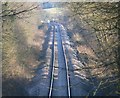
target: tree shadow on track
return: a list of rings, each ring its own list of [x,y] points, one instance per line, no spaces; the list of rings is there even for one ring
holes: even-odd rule
[[[39,58],[40,62],[41,62],[35,70],[35,74],[36,74],[31,80],[27,86],[26,89],[28,92],[29,96],[48,96],[49,89],[50,85],[51,68],[53,67],[51,67],[52,61],[52,57],[51,55],[52,51],[51,44],[49,44],[51,36],[50,37],[51,28],[49,28],[45,35],[44,42],[42,45],[42,50],[40,51]]]
[[[76,66],[79,67],[78,65],[74,65],[72,61],[72,57],[71,59],[70,55],[67,55],[68,61],[69,72],[70,78],[70,84],[71,92],[71,96],[87,96],[93,87],[91,87],[93,86],[89,83],[90,82],[85,79],[83,79],[81,74],[80,71],[75,71],[75,68]],[[69,54],[70,52],[69,53],[67,49],[66,51],[66,54]]]
[[[48,43],[50,39],[50,29],[51,31],[50,27],[47,32],[45,34],[44,43],[42,45],[42,49],[39,54],[39,60],[45,60],[47,50],[48,46]]]

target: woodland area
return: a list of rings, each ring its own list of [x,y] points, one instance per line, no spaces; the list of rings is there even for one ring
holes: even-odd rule
[[[70,3],[63,3],[63,8],[70,9],[68,13],[64,14],[65,16],[62,21],[63,25],[67,28],[68,35],[70,36],[70,40],[74,43],[77,50],[79,60],[86,66],[82,70],[85,70],[90,73],[85,77],[95,86],[93,90],[91,90],[90,95],[98,95],[101,93],[106,96],[113,95],[120,95],[120,79],[119,75],[120,67],[120,31],[119,33],[120,28],[119,24],[120,16],[119,11],[120,13],[120,3],[111,3],[107,2],[101,3],[94,2],[89,3],[81,2],[75,2]],[[26,95],[25,92],[24,87],[34,75],[34,69],[37,68],[40,63],[43,63],[39,59],[40,54],[40,50],[42,46],[42,41],[44,40],[44,36],[47,29],[44,26],[43,30],[38,30],[38,26],[42,24],[39,18],[41,14],[39,7],[39,3],[31,3],[3,2],[2,5],[2,13],[0,13],[0,17],[2,17],[2,80],[3,86],[2,90],[3,96]],[[80,70],[82,69],[75,69]]]
[[[38,31],[37,26],[38,28],[38,24],[41,24],[39,20],[39,8],[38,3],[25,3],[19,2],[21,3],[13,2],[5,2],[3,3],[2,4],[2,12],[0,15],[2,18],[2,78],[2,83],[3,87],[2,92],[3,96],[7,96],[26,95],[24,92],[25,92],[24,88],[26,84],[34,75],[33,70],[39,63],[38,57],[40,49],[44,34],[43,31]]]
[[[70,15],[68,15],[69,19],[65,24],[67,27],[69,35],[75,44],[78,51],[79,57],[85,66],[84,70],[90,71],[88,78],[90,78],[91,82],[96,86],[94,90],[92,91],[92,95],[96,95],[100,93],[101,92],[103,92],[103,95],[109,95],[120,94],[120,79],[119,75],[120,63],[120,45],[119,41],[120,37],[119,30],[119,22],[120,16],[119,11],[120,13],[120,8],[119,3],[100,3],[94,2],[96,3],[67,3],[67,7],[71,10]]]

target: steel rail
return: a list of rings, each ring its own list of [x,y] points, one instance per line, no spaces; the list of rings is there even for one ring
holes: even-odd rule
[[[49,98],[51,98],[53,89],[54,77],[54,70],[55,56],[55,43],[54,45],[55,39],[55,25],[54,27],[53,33],[53,37],[52,44],[53,44],[52,51],[52,67],[51,78],[50,85],[49,94]],[[70,98],[71,94],[69,93],[71,93],[70,88],[70,81],[68,67],[67,62],[67,58],[65,52],[65,48],[63,44],[62,36],[61,35],[61,31],[59,30],[61,40],[62,46],[62,50],[64,55],[65,67],[66,71],[67,83],[67,93],[69,98]]]
[[[54,27],[53,32],[53,36],[52,45],[53,43],[52,52],[52,69],[51,78],[50,85],[49,94],[49,98],[51,98],[52,94],[53,87],[54,77],[54,68],[55,56],[55,50],[54,52],[55,48],[55,43],[54,45],[55,37],[55,25]]]
[[[63,40],[61,34],[62,36],[61,31],[60,32],[59,30],[62,43],[62,47],[64,55],[65,63],[66,70],[67,80],[67,84],[68,96],[70,98],[71,95],[70,84],[69,71],[67,62],[67,58],[64,45],[63,44]]]

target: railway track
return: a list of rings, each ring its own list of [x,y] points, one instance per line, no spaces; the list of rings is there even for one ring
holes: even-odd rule
[[[48,50],[45,51],[47,52],[46,59],[47,59],[46,64],[45,63],[42,68],[38,69],[38,73],[37,74],[32,80],[26,89],[26,90],[30,96],[47,96],[50,98],[53,96],[65,96],[71,98],[69,97],[76,96],[85,96],[89,94],[87,93],[91,90],[92,86],[89,82],[90,81],[86,81],[81,78],[81,73],[78,71],[74,71],[75,68],[80,68],[78,67],[82,65],[79,63],[75,63],[79,60],[73,58],[74,51],[70,46],[69,37],[68,39],[67,33],[63,26],[61,24],[57,23],[56,24],[54,23],[55,24],[51,24],[50,23],[51,27],[49,30],[48,35],[46,32],[47,39],[49,36],[49,39],[42,45],[46,45]],[[47,65],[51,65],[50,66],[46,66],[47,63]],[[46,44],[47,43],[49,44]]]
[[[58,25],[54,25],[53,31],[52,46],[52,56],[51,71],[51,78],[50,83],[49,92],[48,94],[49,98],[52,96],[68,96],[70,98],[71,94],[70,89],[70,81],[68,69],[67,60],[65,52],[65,48],[63,44],[61,32],[60,27]],[[56,60],[55,53],[56,52],[55,49],[56,49],[55,46],[56,48],[55,43],[55,38],[57,38],[57,42],[58,56],[58,63],[59,61],[58,66],[58,71],[61,71],[61,74],[58,75],[58,80],[57,85],[59,85],[59,86],[64,84],[65,85],[63,89],[62,89],[63,91],[58,90],[58,95],[55,95],[54,84],[56,83],[54,78],[56,77],[54,77],[55,71],[55,63],[56,65],[55,60]],[[59,67],[61,67],[65,69],[66,70],[60,70]],[[56,35],[58,36],[55,36]]]

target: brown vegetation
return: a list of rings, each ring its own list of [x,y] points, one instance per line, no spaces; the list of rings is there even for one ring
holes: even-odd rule
[[[2,61],[3,63],[2,67],[3,81],[2,79],[3,87],[2,91],[3,96],[10,96],[27,95],[27,94],[24,89],[26,84],[34,75],[34,69],[39,66],[40,61],[38,60],[39,56],[40,48],[42,45],[42,41],[44,38],[44,32],[46,31],[40,30],[42,31],[38,30],[38,22],[40,23],[38,19],[39,19],[39,10],[36,9],[37,5],[38,7],[37,3],[18,3],[14,2],[10,3],[6,2],[1,5],[3,6],[2,13],[2,17],[3,21],[2,26],[2,36],[3,50],[2,57],[3,57]]]
[[[119,90],[120,87],[119,82],[120,78],[119,77],[119,57],[118,59],[119,54],[118,49],[119,45],[119,41],[118,36],[119,36],[118,32],[119,14],[118,12],[119,8],[119,3],[96,3],[84,3],[82,2],[78,3],[66,3],[66,5],[71,11],[70,15],[69,16],[69,21],[66,21],[66,25],[69,32],[68,33],[70,37],[78,51],[79,58],[81,58],[84,64],[86,69],[87,70],[84,70],[89,72],[89,76],[88,77],[92,79],[91,83],[96,84],[96,87],[94,91],[93,89],[92,95],[96,95],[102,92],[103,92],[103,95],[111,95],[118,94],[120,93]],[[112,88],[111,90],[107,90],[110,88]]]

